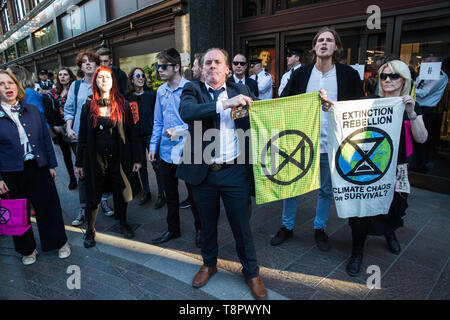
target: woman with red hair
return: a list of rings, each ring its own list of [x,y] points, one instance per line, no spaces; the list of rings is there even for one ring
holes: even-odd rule
[[[134,238],[134,233],[126,220],[127,203],[139,192],[140,186],[135,174],[142,167],[140,162],[141,156],[131,111],[125,99],[119,92],[114,74],[110,68],[101,66],[94,72],[92,83],[92,97],[87,100],[83,107],[80,122],[76,162],[76,171],[80,178],[85,177],[87,186],[87,195],[88,201],[86,209],[86,216],[88,223],[84,243],[86,248],[95,246],[95,223],[103,191],[107,188],[112,188],[115,214],[120,219],[120,232],[127,238]]]

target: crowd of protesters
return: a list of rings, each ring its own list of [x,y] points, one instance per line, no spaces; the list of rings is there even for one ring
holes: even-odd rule
[[[56,159],[51,138],[61,149],[69,178],[68,189],[79,189],[80,208],[72,223],[75,227],[87,223],[84,244],[86,248],[95,246],[95,222],[99,211],[120,221],[120,233],[127,238],[134,238],[134,232],[127,222],[127,204],[140,193],[139,205],[143,206],[152,200],[147,162],[151,163],[156,178],[157,194],[153,209],[160,209],[167,205],[167,230],[151,243],[160,244],[181,236],[179,208],[190,208],[194,217],[195,243],[201,250],[203,265],[193,279],[193,287],[203,287],[217,270],[217,224],[222,200],[236,243],[236,249],[246,281],[255,299],[265,299],[268,293],[260,276],[250,227],[251,195],[255,195],[251,166],[248,158],[243,165],[236,162],[240,150],[248,151],[248,146],[241,147],[235,129],[249,129],[248,117],[233,120],[230,115],[232,108],[249,106],[254,99],[272,99],[273,78],[263,67],[261,59],[249,59],[243,54],[236,54],[230,61],[226,50],[212,48],[201,54],[195,54],[190,81],[183,76],[180,54],[173,47],[157,54],[156,68],[163,83],[156,91],[148,83],[145,70],[137,65],[127,74],[113,64],[112,52],[106,48],[80,52],[75,59],[78,70],[75,75],[69,67],[59,67],[53,84],[46,69],[40,70],[35,83],[30,72],[22,66],[12,65],[0,72],[0,194],[28,200],[28,222],[33,207],[44,251],[58,249],[60,259],[71,255],[64,229],[59,198],[54,182]],[[362,81],[354,69],[338,62],[343,48],[338,32],[324,27],[316,35],[311,46],[315,63],[303,66],[300,62],[303,51],[289,47],[286,60],[288,69],[281,79],[278,95],[282,97],[311,92],[320,91],[322,100],[321,129],[321,150],[326,150],[327,130],[326,111],[336,101],[383,97],[401,96],[406,106],[404,120],[410,121],[415,143],[426,143],[430,123],[423,121],[428,111],[422,111],[418,98],[430,109],[438,102],[448,79],[445,73],[441,72],[442,81],[438,85],[421,80],[415,85],[409,68],[396,57],[387,57],[375,77]],[[352,231],[352,254],[346,270],[349,275],[356,276],[360,273],[364,243],[368,234],[385,235],[390,252],[398,254],[401,249],[394,232],[400,226],[407,207],[407,192],[396,192],[388,214],[369,218],[349,218]],[[330,251],[331,245],[325,230],[332,201],[332,191],[328,154],[320,153],[321,180],[314,227],[317,246],[321,251]],[[220,153],[194,164],[195,154],[183,154],[184,145],[200,138],[194,128],[194,122],[202,122],[202,133],[212,127],[220,130]],[[270,242],[275,247],[292,237],[298,197],[283,200],[282,226]],[[23,257],[23,263],[27,265],[36,262],[37,251],[33,233],[30,228],[24,235],[13,237],[16,249]],[[185,181],[189,197],[180,203],[178,188],[179,179]],[[398,170],[405,170],[407,161],[404,146],[400,146]],[[109,207],[107,199],[112,192],[114,209]],[[192,158],[188,164],[181,159]],[[209,146],[202,144],[202,152]]]

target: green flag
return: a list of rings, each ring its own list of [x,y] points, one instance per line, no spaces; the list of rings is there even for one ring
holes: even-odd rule
[[[296,196],[303,194],[320,187],[320,97],[318,92],[311,93],[276,99],[256,101],[253,102],[249,112],[251,128],[253,169],[255,182],[256,203],[260,204]]]

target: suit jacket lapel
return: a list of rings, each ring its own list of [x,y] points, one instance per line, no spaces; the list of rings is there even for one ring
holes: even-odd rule
[[[342,93],[345,92],[344,89],[345,82],[343,78],[343,71],[340,64],[338,63],[335,64],[336,70],[337,87],[338,95],[338,101],[339,101],[343,100]]]
[[[307,67],[306,72],[302,73],[303,77],[303,79],[300,79],[300,83],[301,85],[300,89],[300,93],[306,93],[307,88],[310,77],[315,64],[312,64]]]
[[[204,83],[202,82],[200,82],[200,86],[201,92],[205,101],[208,102],[212,102],[213,100]]]

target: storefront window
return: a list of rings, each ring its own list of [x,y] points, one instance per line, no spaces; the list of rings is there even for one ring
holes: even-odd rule
[[[36,51],[37,50],[46,47],[56,42],[56,38],[55,29],[53,23],[52,23],[44,27],[34,33],[33,32],[33,37]]]
[[[300,6],[309,5],[318,3],[332,1],[330,0],[275,0],[274,3],[274,7],[275,11],[284,10],[284,9],[288,9]]]
[[[155,63],[157,62],[156,55],[157,57],[158,52],[154,53],[122,58],[119,59],[120,64],[120,68],[127,74],[135,67],[137,66],[143,69],[146,73],[147,85],[152,88],[156,90],[163,82],[160,80],[159,75],[156,69]]]
[[[30,44],[30,39],[29,37],[27,38],[22,40],[17,43],[18,50],[19,56],[23,56],[27,54],[31,51]]]
[[[15,48],[15,46],[12,46],[7,49],[6,49],[5,53],[8,61],[9,61],[13,60],[17,58]]]
[[[242,3],[242,17],[249,17],[258,16],[266,14],[266,0],[244,0],[240,3]]]
[[[408,65],[416,73],[412,76],[419,76],[421,61],[432,53],[442,64],[441,70],[448,76],[450,72],[450,30],[448,25],[444,25],[440,27],[429,28],[425,28],[421,22],[404,23],[401,41],[400,54],[400,59]],[[447,84],[438,104],[434,106],[433,121],[424,118],[428,133],[430,146],[426,157],[419,155],[420,160],[414,161],[411,167],[413,171],[430,174],[436,176],[450,178],[450,85]],[[425,167],[420,166],[425,159],[426,162]],[[426,100],[422,97],[417,101],[431,101]],[[432,22],[438,24],[438,20]]]
[[[255,41],[246,41],[247,47],[247,58],[249,61],[253,59],[261,59],[263,68],[272,75],[272,79],[273,79],[275,83],[275,77],[276,73],[275,70],[277,58],[276,56],[274,40],[259,40]]]

